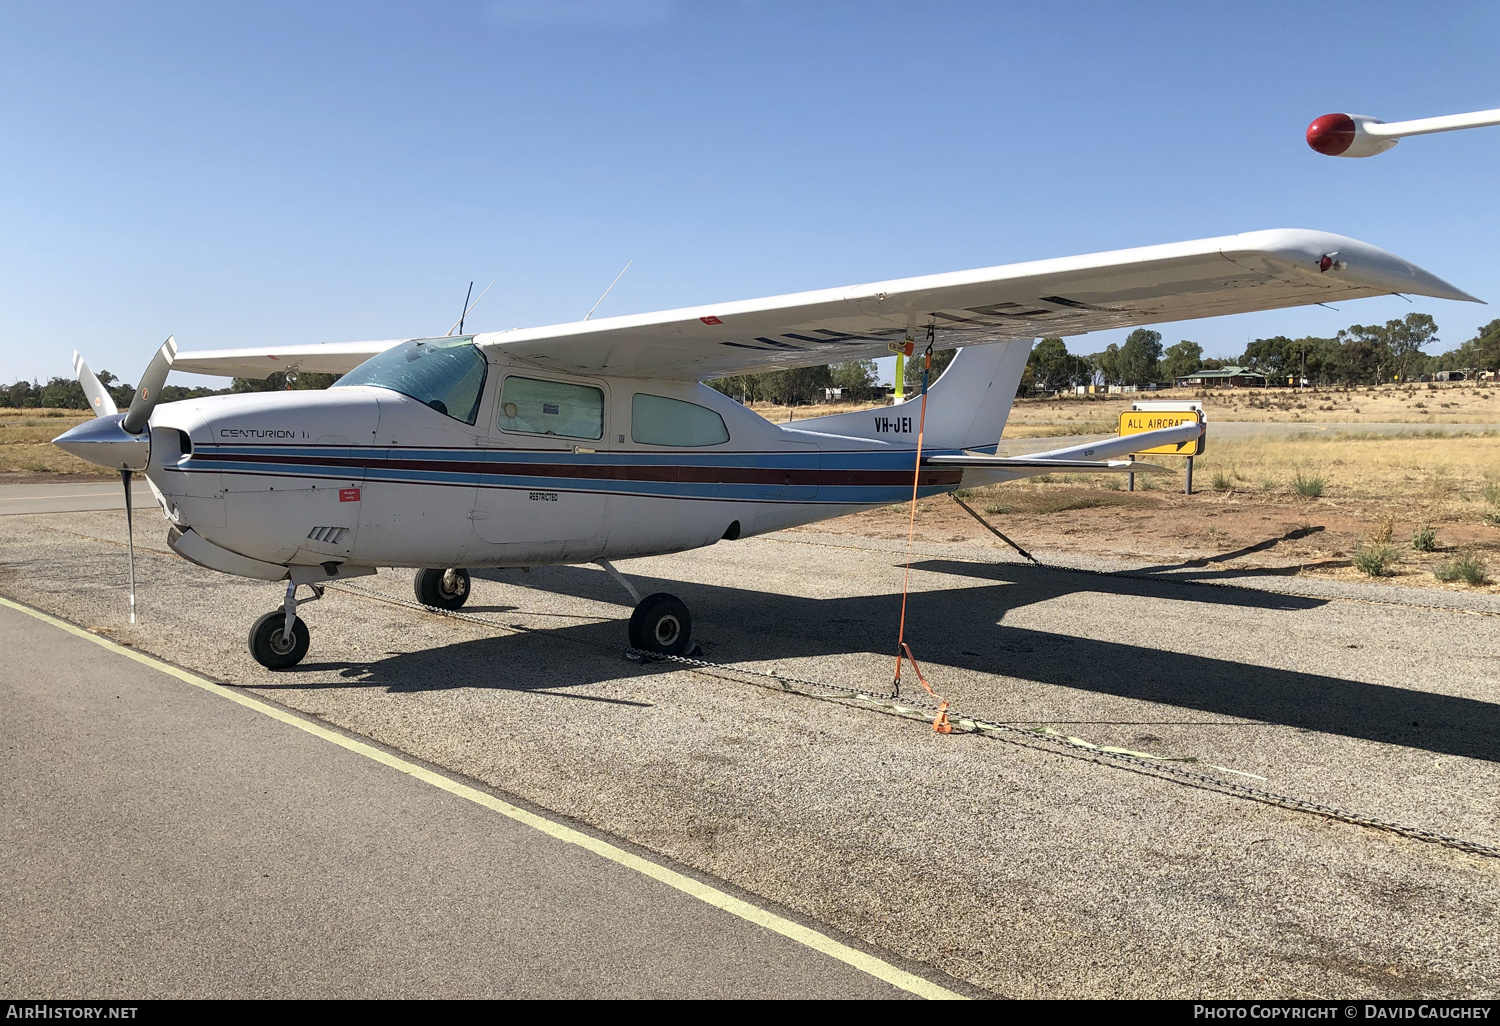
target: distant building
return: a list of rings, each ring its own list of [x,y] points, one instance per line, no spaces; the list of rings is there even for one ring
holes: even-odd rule
[[[1434,380],[1439,381],[1461,381],[1466,379],[1465,371],[1453,370],[1451,371],[1439,371],[1434,374]]]
[[[1176,378],[1177,387],[1211,388],[1216,387],[1265,387],[1267,383],[1266,376],[1237,366],[1230,366],[1213,370],[1202,370]]]
[[[864,387],[824,388],[825,401],[832,402],[883,402],[891,396],[894,390],[892,386],[875,385]]]

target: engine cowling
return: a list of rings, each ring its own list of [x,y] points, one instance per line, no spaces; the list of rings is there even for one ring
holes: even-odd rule
[[[1347,157],[1369,157],[1385,151],[1396,145],[1398,139],[1371,134],[1367,126],[1385,124],[1379,120],[1368,116],[1332,112],[1316,119],[1307,127],[1306,138],[1310,148],[1324,155]]]

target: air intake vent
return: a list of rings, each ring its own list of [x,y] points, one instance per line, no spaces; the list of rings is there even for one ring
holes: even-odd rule
[[[337,545],[348,532],[350,528],[337,526],[326,526],[324,527],[316,527],[308,534],[308,539],[326,544]]]

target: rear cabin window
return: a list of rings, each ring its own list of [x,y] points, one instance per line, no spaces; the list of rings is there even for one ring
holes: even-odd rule
[[[697,404],[670,398],[638,393],[633,396],[631,435],[634,442],[644,444],[685,447],[695,447],[721,444],[729,440],[729,434],[724,421],[718,413]]]
[[[502,430],[573,438],[596,440],[602,438],[604,401],[603,391],[595,387],[513,376],[505,378],[499,404],[497,423]]]

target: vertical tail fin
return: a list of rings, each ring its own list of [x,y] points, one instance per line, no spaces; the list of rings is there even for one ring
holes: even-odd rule
[[[1000,439],[1032,346],[1032,341],[1015,341],[959,349],[940,379],[929,386],[924,445],[926,450],[978,449],[993,448]],[[915,448],[920,395],[883,410],[840,414],[797,422],[795,427],[801,431],[875,440]]]

